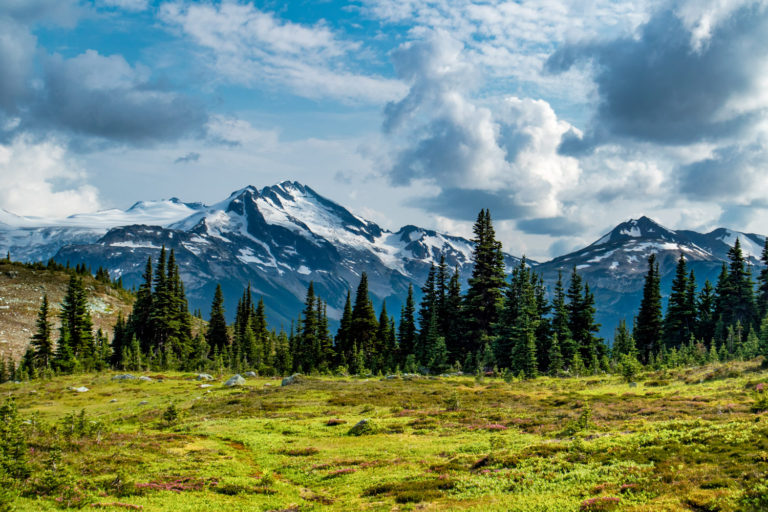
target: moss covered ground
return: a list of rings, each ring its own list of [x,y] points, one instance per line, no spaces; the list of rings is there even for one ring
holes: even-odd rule
[[[762,383],[768,383],[768,374],[756,361],[643,374],[635,386],[612,376],[506,382],[495,378],[370,378],[304,377],[284,388],[278,379],[250,378],[243,387],[226,388],[222,384],[229,374],[209,383],[197,381],[191,373],[147,374],[153,381],[113,380],[114,373],[80,375],[0,386],[3,396],[15,396],[28,444],[30,475],[15,491],[15,510],[57,510],[71,506],[118,510],[175,511],[327,510],[702,511],[768,510],[768,417],[754,408]],[[87,386],[87,393],[67,388]],[[365,428],[352,428],[365,418]]]

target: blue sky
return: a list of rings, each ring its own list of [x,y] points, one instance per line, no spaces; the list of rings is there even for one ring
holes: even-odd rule
[[[768,207],[768,116],[768,1],[735,0],[602,0],[476,1],[361,0],[354,2],[276,2],[152,0],[3,0],[0,11],[0,207],[24,215],[59,216],[175,196],[188,201],[215,202],[247,184],[265,186],[286,179],[301,181],[363,216],[393,229],[409,223],[469,236],[478,209],[489,206],[506,250],[542,260],[588,243],[620,221],[646,214],[673,228],[708,229],[720,225],[764,234]]]

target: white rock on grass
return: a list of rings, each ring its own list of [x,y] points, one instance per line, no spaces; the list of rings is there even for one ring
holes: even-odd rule
[[[281,386],[286,386],[298,383],[300,380],[301,375],[297,373],[293,374],[293,375],[286,377],[282,380]]]
[[[230,387],[244,385],[246,381],[243,377],[238,374],[236,374],[224,383],[224,386]]]
[[[213,386],[210,384],[202,384],[198,386],[201,388],[208,388]]]
[[[201,373],[196,376],[196,380],[200,381],[203,380],[209,381],[214,379],[212,375],[204,373]]]
[[[137,377],[131,374],[119,374],[121,375],[117,375],[113,376],[111,380],[133,380],[137,378]]]
[[[142,381],[148,382],[152,382],[153,380],[153,379],[147,376],[140,376],[138,379]]]
[[[72,388],[71,389],[76,392],[81,393],[89,391],[89,388],[88,388],[84,386],[80,386],[82,387]]]
[[[252,371],[248,371],[248,372],[243,373],[244,377],[251,378],[257,377],[257,375],[256,373]]]

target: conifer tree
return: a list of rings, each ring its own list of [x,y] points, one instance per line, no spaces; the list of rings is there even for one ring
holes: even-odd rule
[[[506,298],[499,320],[497,330],[498,334],[495,346],[495,361],[502,367],[511,369],[515,374],[522,372],[529,377],[535,376],[538,365],[536,356],[535,335],[540,319],[536,301],[535,286],[537,279],[535,275],[527,265],[524,257],[519,264],[513,269],[509,285],[506,290]]]
[[[730,261],[726,285],[721,291],[722,295],[721,312],[723,322],[727,326],[735,326],[738,322],[743,326],[751,326],[757,323],[755,308],[753,285],[750,272],[746,265],[738,237],[733,246],[729,251],[728,256]]]
[[[621,361],[622,356],[629,355],[633,357],[637,357],[637,351],[634,340],[629,331],[626,325],[626,321],[622,319],[615,331],[614,340],[612,349],[613,359],[616,361]]]
[[[435,266],[431,265],[424,285],[421,289],[422,295],[418,316],[419,326],[419,331],[414,349],[414,353],[418,362],[425,365],[428,361],[428,353],[430,342],[428,339],[432,334],[439,335],[439,319],[437,315],[437,303],[435,286],[436,272]],[[430,332],[434,320],[437,329],[435,333]]]
[[[352,309],[350,292],[348,289],[345,304],[337,333],[335,339],[335,348],[337,356],[337,363],[341,365],[346,365],[350,364],[352,353]]]
[[[212,303],[209,322],[206,333],[206,340],[207,344],[219,353],[230,345],[230,341],[225,318],[223,293],[220,284],[217,285]]]
[[[49,320],[49,302],[46,294],[43,299],[38,315],[36,323],[36,331],[32,338],[31,343],[34,351],[35,367],[42,369],[50,367],[54,353],[52,339],[52,326]]]
[[[668,349],[682,346],[690,337],[693,331],[694,313],[691,309],[688,271],[685,256],[681,254],[678,261],[672,285],[665,318],[663,324],[663,338],[664,344]]]
[[[763,266],[758,276],[757,283],[758,286],[756,302],[756,310],[757,318],[761,321],[768,313],[768,237],[766,237],[765,244],[761,255],[761,259]]]
[[[150,319],[152,312],[152,285],[153,273],[151,256],[147,261],[143,275],[143,281],[138,290],[131,315],[128,320],[127,338],[127,343],[130,343],[131,336],[135,334],[141,345],[143,352],[149,351],[150,347],[151,328]]]
[[[572,337],[571,331],[569,327],[569,310],[566,300],[566,295],[562,279],[562,272],[558,272],[558,278],[555,285],[554,294],[552,305],[552,322],[551,322],[553,337],[557,337],[559,346],[563,361],[570,362],[576,349],[576,344]],[[578,301],[581,296],[581,280],[574,268],[574,274],[571,279],[571,286],[575,290],[570,294]]]
[[[650,254],[648,261],[648,271],[646,275],[643,290],[643,295],[635,327],[634,337],[641,361],[647,365],[651,360],[651,356],[656,354],[661,350],[662,328],[662,316],[659,269],[655,254]]]
[[[302,313],[302,320],[299,325],[300,332],[298,336],[298,340],[297,345],[293,353],[293,363],[296,368],[301,367],[304,372],[311,372],[317,369],[319,361],[315,361],[316,348],[320,349],[317,336],[316,298],[314,292],[314,283],[310,280],[305,301],[305,307]]]
[[[74,371],[80,368],[88,369],[93,362],[94,344],[91,319],[87,304],[87,295],[80,277],[72,274],[61,308],[60,314],[61,328],[54,363],[60,370],[66,373]]]
[[[714,345],[713,340],[715,336],[715,326],[716,322],[715,313],[715,308],[716,298],[714,288],[709,280],[706,280],[704,285],[698,296],[696,304],[697,315],[696,324],[696,331],[695,333],[697,338],[704,341],[708,345]]]
[[[374,364],[370,365],[373,371],[389,369],[388,363],[392,354],[389,353],[390,348],[388,347],[391,336],[390,330],[391,326],[386,307],[386,300],[383,300],[378,322],[378,328],[376,338],[376,344],[378,357]]]
[[[564,364],[563,357],[557,333],[553,333],[551,342],[549,348],[547,373],[552,376],[557,376],[563,369]]]
[[[414,354],[416,338],[416,329],[414,316],[415,312],[415,306],[413,294],[413,286],[409,285],[408,293],[405,304],[401,311],[400,322],[398,328],[398,338],[399,352],[401,356],[401,361],[404,365],[406,356]]]
[[[364,360],[368,363],[375,355],[373,352],[375,345],[378,324],[372,302],[369,296],[367,274],[363,271],[356,293],[354,306],[352,311],[350,329],[350,337],[353,345],[356,345]]]
[[[496,240],[489,210],[481,210],[473,229],[475,246],[474,251],[474,267],[470,278],[464,304],[465,322],[465,340],[462,348],[465,353],[480,353],[492,334],[493,326],[497,323],[502,303],[506,279],[505,266],[501,243]]]
[[[449,281],[447,295],[445,300],[443,333],[450,361],[459,361],[466,355],[462,353],[461,346],[461,341],[464,335],[464,329],[463,322],[464,318],[463,311],[460,278],[459,269],[457,264]]]
[[[447,306],[449,278],[447,265],[445,259],[445,255],[441,253],[440,261],[436,270],[434,288],[434,305],[438,323],[438,331],[440,335],[444,337],[448,327]]]

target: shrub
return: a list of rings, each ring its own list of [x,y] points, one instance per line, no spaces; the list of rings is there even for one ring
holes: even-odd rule
[[[445,406],[448,411],[458,411],[460,408],[460,400],[458,394],[454,391],[452,394],[444,399],[443,402]]]

